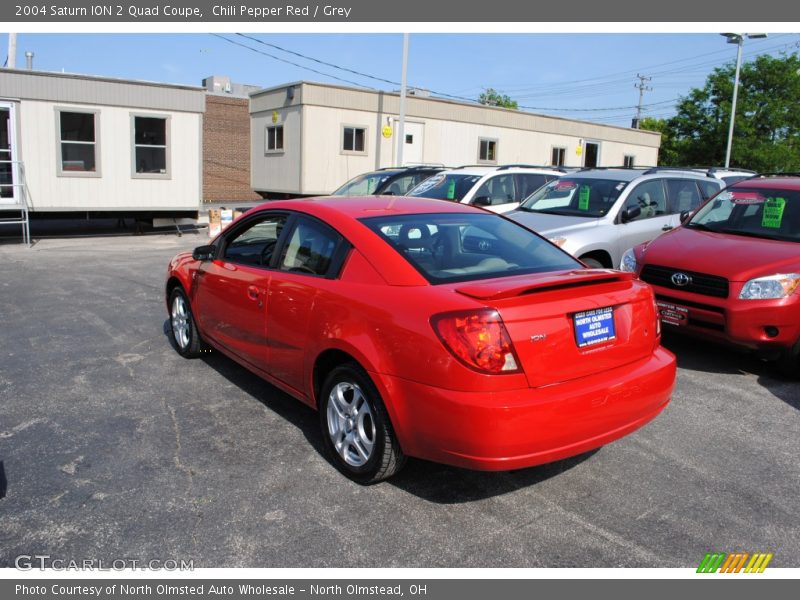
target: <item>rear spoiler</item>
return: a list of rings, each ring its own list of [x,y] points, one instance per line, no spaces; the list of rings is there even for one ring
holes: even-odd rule
[[[633,280],[633,273],[617,271],[608,269],[583,269],[568,271],[560,271],[544,274],[535,274],[469,283],[456,287],[455,291],[466,296],[482,300],[494,300],[519,296],[523,295],[599,284],[627,282]]]

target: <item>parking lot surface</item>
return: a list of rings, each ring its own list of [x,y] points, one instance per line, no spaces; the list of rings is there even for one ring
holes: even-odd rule
[[[316,414],[218,353],[187,361],[175,353],[168,340],[163,280],[167,262],[176,252],[206,243],[204,234],[42,240],[30,249],[0,240],[0,567],[13,566],[17,555],[45,554],[62,559],[192,560],[197,567],[697,567],[706,552],[774,552],[771,567],[800,567],[800,384],[778,377],[768,364],[723,348],[667,336],[664,344],[678,355],[679,371],[673,402],[653,422],[631,435],[587,455],[549,465],[507,473],[474,472],[413,460],[395,479],[365,488],[345,479],[323,456]]]

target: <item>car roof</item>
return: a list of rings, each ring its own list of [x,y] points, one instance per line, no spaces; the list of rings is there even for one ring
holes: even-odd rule
[[[295,210],[321,216],[326,215],[341,215],[356,219],[374,216],[431,213],[444,212],[485,212],[473,207],[448,200],[441,200],[419,197],[395,196],[355,196],[351,197],[321,196],[317,197],[269,201],[257,206],[254,210],[271,209]]]
[[[776,175],[759,175],[742,180],[730,185],[725,189],[746,188],[781,189],[787,189],[800,190],[800,176],[775,174]]]

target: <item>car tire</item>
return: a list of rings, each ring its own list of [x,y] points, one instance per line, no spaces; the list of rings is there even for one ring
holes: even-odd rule
[[[319,417],[323,440],[326,451],[338,469],[349,478],[361,484],[371,484],[389,478],[401,469],[405,462],[405,458],[395,435],[387,412],[376,387],[365,371],[356,363],[347,363],[332,370],[322,386],[319,404]]]
[[[197,329],[189,301],[182,287],[178,286],[170,293],[169,300],[170,331],[177,353],[186,358],[194,358],[199,356],[205,347]]]
[[[601,262],[596,259],[589,257],[584,257],[579,259],[588,267],[593,268],[600,269],[605,268]]]

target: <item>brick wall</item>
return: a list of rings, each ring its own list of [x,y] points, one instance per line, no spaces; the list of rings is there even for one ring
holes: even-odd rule
[[[203,202],[215,202],[245,201],[256,200],[262,198],[250,188],[250,120],[248,99],[207,94],[203,128]]]

